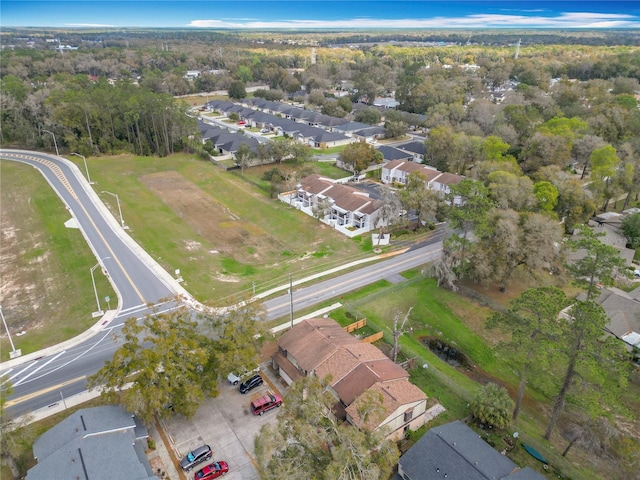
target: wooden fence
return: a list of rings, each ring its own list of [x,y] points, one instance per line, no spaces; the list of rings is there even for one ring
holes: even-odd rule
[[[379,332],[378,332],[361,340],[361,342],[368,343],[372,343],[382,338],[383,336],[383,332],[381,331]]]
[[[364,318],[347,326],[343,327],[348,333],[350,333],[355,330],[359,329],[367,325],[367,320],[368,319]]]

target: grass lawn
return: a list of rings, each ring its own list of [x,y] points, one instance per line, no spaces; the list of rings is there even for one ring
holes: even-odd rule
[[[349,239],[283,203],[269,199],[265,192],[235,174],[223,171],[210,163],[185,154],[162,158],[136,157],[129,155],[88,159],[92,178],[97,182],[96,191],[107,190],[118,194],[126,223],[130,226],[129,234],[145,248],[169,273],[179,268],[187,289],[202,302],[217,305],[234,303],[238,295],[248,295],[255,281],[258,292],[286,281],[291,272],[295,278],[330,262],[347,261],[364,253],[359,241]],[[111,198],[102,198],[114,211]]]
[[[2,233],[0,249],[3,260],[1,268],[2,284],[2,308],[16,348],[27,354],[43,347],[56,344],[83,332],[97,321],[90,315],[97,307],[91,280],[90,270],[97,262],[79,229],[67,228],[65,224],[70,218],[69,212],[41,174],[30,166],[8,161],[1,161],[0,194]],[[117,298],[108,281],[99,269],[95,269],[94,275],[102,309],[108,308],[104,298],[109,295],[112,309],[117,303]],[[8,359],[11,350],[7,337],[3,335],[1,346],[2,360]]]
[[[509,361],[494,347],[501,338],[500,332],[486,329],[483,324],[491,311],[468,298],[446,290],[438,289],[434,280],[409,273],[410,281],[400,285],[379,285],[375,288],[345,296],[344,307],[329,314],[343,326],[366,316],[368,329],[385,332],[384,341],[392,345],[393,316],[397,313],[403,318],[409,307],[413,306],[407,333],[399,339],[403,355],[408,358],[415,357],[417,365],[410,373],[412,382],[422,388],[432,400],[437,400],[447,408],[447,412],[434,420],[427,428],[470,415],[468,405],[482,384],[491,381],[504,385],[514,398],[518,379],[509,366]],[[606,461],[598,461],[576,447],[566,458],[560,455],[567,443],[556,431],[550,443],[542,438],[549,420],[548,413],[551,407],[551,400],[534,391],[528,391],[518,422],[510,428],[509,434],[517,430],[522,440],[538,449],[551,461],[552,467],[547,471],[521,448],[514,449],[509,455],[518,465],[532,467],[549,478],[594,479],[611,479]],[[472,360],[473,368],[455,368],[438,357],[421,341],[425,336],[437,338],[460,350]],[[637,416],[639,407],[637,399],[640,392],[638,384],[631,384],[623,401]],[[504,448],[501,438],[505,431],[486,439],[500,450]],[[426,428],[411,436],[413,442]]]

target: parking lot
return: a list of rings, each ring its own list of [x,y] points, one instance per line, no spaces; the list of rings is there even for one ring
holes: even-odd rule
[[[224,478],[232,480],[254,480],[259,478],[256,470],[254,456],[254,440],[263,424],[275,422],[279,410],[277,408],[267,412],[260,416],[256,416],[251,413],[249,406],[252,399],[265,395],[269,391],[284,393],[282,387],[269,367],[265,364],[260,367],[265,383],[244,395],[239,393],[238,388],[226,382],[219,385],[220,393],[218,397],[205,400],[194,417],[189,420],[179,415],[166,422],[165,432],[169,438],[168,446],[179,459],[192,449],[204,444],[209,444],[213,451],[213,456],[210,462],[204,462],[186,475],[191,478],[196,471],[212,461],[223,460],[229,464],[229,472]]]

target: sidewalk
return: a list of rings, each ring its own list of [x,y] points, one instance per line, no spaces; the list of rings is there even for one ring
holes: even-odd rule
[[[118,310],[108,310],[100,320],[89,329],[81,334],[73,338],[59,344],[6,361],[0,362],[0,374],[4,371],[34,360],[59,353],[64,350],[79,344],[92,337],[105,328],[117,315]],[[292,282],[293,286],[297,286],[328,275],[360,265],[371,262],[381,260],[404,253],[408,248],[403,249],[354,261],[322,272],[317,273],[301,279]],[[289,284],[287,283],[258,294],[254,296],[253,300],[265,298],[275,293],[288,290]],[[197,302],[191,296],[183,296],[182,300],[189,307],[201,312],[209,308]],[[224,312],[233,306],[216,309],[220,312]]]

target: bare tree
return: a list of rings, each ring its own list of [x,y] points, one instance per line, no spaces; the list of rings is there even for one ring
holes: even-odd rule
[[[411,306],[405,315],[399,326],[400,312],[396,312],[394,316],[392,333],[394,340],[394,345],[392,358],[394,363],[396,363],[399,350],[399,340],[400,336],[406,333],[405,325],[414,306]]]

